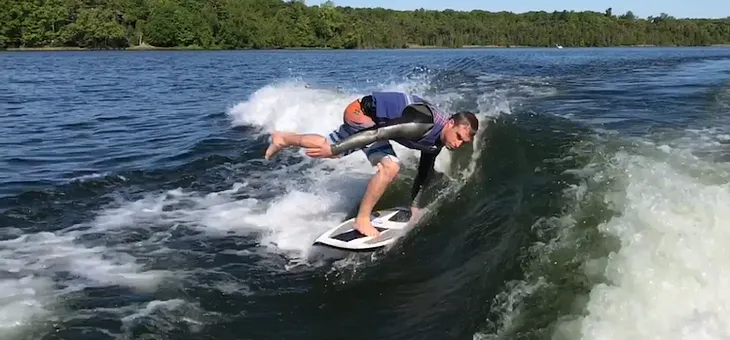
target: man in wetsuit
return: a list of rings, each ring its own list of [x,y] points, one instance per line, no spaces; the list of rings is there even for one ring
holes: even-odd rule
[[[460,112],[449,116],[435,106],[416,96],[398,92],[375,92],[352,102],[346,107],[343,117],[344,123],[326,137],[316,134],[299,134],[276,131],[272,133],[272,142],[265,154],[265,158],[269,159],[283,148],[293,146],[304,147],[308,156],[316,158],[334,158],[348,155],[361,149],[373,166],[377,166],[378,171],[370,181],[360,206],[355,224],[358,231],[367,236],[376,236],[380,234],[371,224],[370,215],[376,203],[400,170],[400,163],[389,141],[392,140],[406,147],[421,151],[417,177],[414,181],[411,194],[412,202],[411,206],[415,216],[419,208],[418,203],[427,183],[434,171],[434,162],[442,147],[452,150],[472,141],[478,129],[478,120],[472,112]]]

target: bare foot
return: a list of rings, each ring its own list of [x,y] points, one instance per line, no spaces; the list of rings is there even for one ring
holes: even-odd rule
[[[369,218],[365,219],[356,219],[355,224],[355,229],[359,231],[361,233],[367,236],[372,237],[376,237],[380,235],[380,233],[377,229],[373,227],[369,219]]]
[[[265,153],[265,159],[269,159],[275,155],[280,149],[286,146],[284,139],[286,133],[280,132],[271,132],[272,142],[267,149]]]

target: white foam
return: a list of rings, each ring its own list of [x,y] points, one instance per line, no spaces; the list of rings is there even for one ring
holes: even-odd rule
[[[46,320],[52,315],[47,306],[53,303],[53,289],[51,279],[32,275],[27,275],[14,279],[6,279],[0,280],[0,339],[6,336],[9,338],[15,337],[26,329],[27,322],[33,320]]]
[[[154,289],[163,274],[153,271],[145,271],[133,256],[114,250],[102,245],[85,245],[80,240],[83,236],[91,234],[87,231],[74,231],[44,232],[25,234],[13,239],[0,241],[0,271],[4,277],[0,282],[0,333],[10,334],[20,332],[33,321],[48,321],[58,307],[57,303],[64,295],[89,287],[113,285],[120,285],[142,290]]]
[[[314,133],[325,134],[341,123],[341,114],[348,103],[357,98],[357,94],[346,94],[312,88],[301,82],[292,81],[284,83],[268,85],[254,92],[249,99],[230,108],[228,113],[232,120],[233,125],[246,125],[262,127],[266,132],[280,130],[295,131],[301,133]]]
[[[730,212],[727,208],[730,197],[729,184],[710,184],[677,171],[668,164],[654,161],[645,157],[621,153],[615,158],[629,176],[625,196],[619,200],[606,197],[622,208],[622,214],[601,227],[605,232],[621,239],[621,249],[608,258],[605,275],[611,284],[600,284],[593,288],[587,307],[589,315],[582,319],[580,339],[730,339],[730,293],[727,289],[730,278]]]

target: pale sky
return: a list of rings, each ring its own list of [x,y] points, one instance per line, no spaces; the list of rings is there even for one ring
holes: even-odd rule
[[[399,10],[411,10],[420,8],[438,10],[450,9],[468,11],[474,9],[496,12],[504,10],[519,13],[534,10],[554,11],[571,10],[579,11],[588,10],[603,12],[610,7],[615,15],[620,15],[630,10],[638,17],[645,18],[650,15],[657,16],[663,12],[677,18],[723,18],[730,17],[730,0],[616,0],[610,1],[588,0],[518,0],[496,1],[472,0],[419,0],[333,0],[335,5],[357,7],[380,7]],[[325,2],[325,0],[306,0],[307,5],[316,5]]]

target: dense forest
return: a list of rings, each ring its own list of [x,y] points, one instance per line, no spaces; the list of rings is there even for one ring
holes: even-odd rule
[[[480,46],[551,46],[558,44],[565,46],[706,45],[730,43],[730,19],[676,19],[665,14],[639,19],[630,12],[616,16],[609,7],[605,12],[534,12],[524,13],[473,11],[432,11],[428,10],[400,11],[377,8],[340,7],[331,2],[316,6],[307,6],[303,1],[257,0],[0,0],[0,48],[69,47],[91,48],[176,47],[215,49],[261,48],[399,48],[418,45],[447,47]]]

